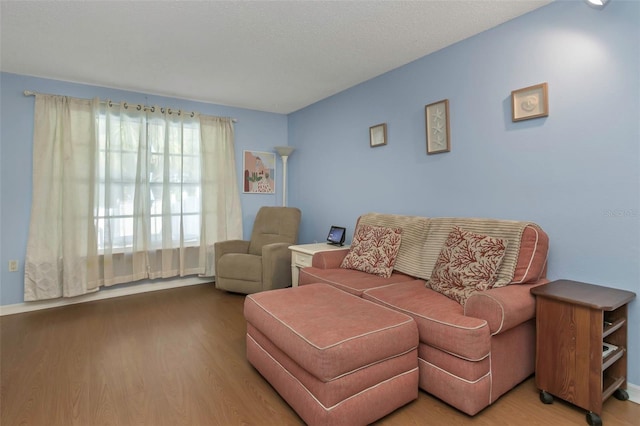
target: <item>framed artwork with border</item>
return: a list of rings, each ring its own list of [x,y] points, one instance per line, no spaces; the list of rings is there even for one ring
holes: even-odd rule
[[[386,123],[382,123],[369,127],[370,143],[370,147],[375,147],[382,146],[387,144],[387,127]]]
[[[512,120],[513,122],[549,116],[548,95],[548,87],[547,82],[535,85],[512,91],[511,93],[512,105]]]
[[[451,148],[450,139],[449,108],[449,103],[448,98],[425,106],[426,140],[427,155],[449,152]]]
[[[264,194],[275,194],[276,154],[272,152],[252,151],[246,149],[243,153],[243,193]]]

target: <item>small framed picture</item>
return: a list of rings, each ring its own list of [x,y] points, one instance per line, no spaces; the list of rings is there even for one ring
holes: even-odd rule
[[[386,123],[381,123],[383,124],[378,124],[373,126],[369,128],[370,138],[370,147],[375,147],[382,146],[387,144],[387,127]]]
[[[426,137],[427,155],[448,152],[450,151],[450,136],[449,113],[449,101],[446,99],[425,106]]]
[[[511,93],[512,103],[512,120],[513,122],[549,116],[548,97],[548,87],[546,82],[540,84],[512,91]]]

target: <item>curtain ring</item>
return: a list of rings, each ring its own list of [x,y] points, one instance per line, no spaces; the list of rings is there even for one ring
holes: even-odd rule
[[[124,101],[123,107],[126,109],[128,109],[128,104],[125,102]]]
[[[151,106],[153,107],[150,107],[150,110],[152,113],[155,112],[155,106]]]
[[[108,100],[108,106],[111,107],[112,107],[112,101],[110,100]]]
[[[193,111],[192,110],[191,114],[192,119],[195,115]]]

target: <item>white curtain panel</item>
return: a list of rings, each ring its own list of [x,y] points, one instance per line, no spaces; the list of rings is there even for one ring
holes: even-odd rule
[[[199,265],[203,270],[202,275],[209,276],[215,276],[214,243],[220,241],[242,239],[242,216],[238,182],[237,178],[234,142],[234,131],[231,119],[206,116],[200,116],[201,146],[201,171],[203,192],[207,194],[202,200],[201,215],[202,215],[200,236],[201,240],[199,255]]]
[[[192,275],[214,276],[213,243],[221,239],[240,238],[242,231],[240,204],[235,165],[233,127],[230,119],[176,113],[156,107],[108,103],[37,94],[34,136],[34,184],[31,221],[25,268],[25,301],[86,294],[101,287],[147,279]]]
[[[88,184],[93,180],[94,169],[91,160],[95,155],[96,146],[93,142],[95,123],[92,101],[75,99],[58,96],[36,96],[34,120],[33,167],[33,188],[29,235],[25,264],[25,301],[45,299],[82,294],[97,290],[97,285],[89,283],[89,247],[95,246],[92,218],[93,185]]]

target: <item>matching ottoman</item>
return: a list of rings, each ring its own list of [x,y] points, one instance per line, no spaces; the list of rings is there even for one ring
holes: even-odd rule
[[[371,423],[418,397],[417,326],[411,317],[352,295],[325,284],[320,283],[247,295],[243,311],[247,322],[247,357],[250,362],[300,416],[308,425],[365,425]]]

